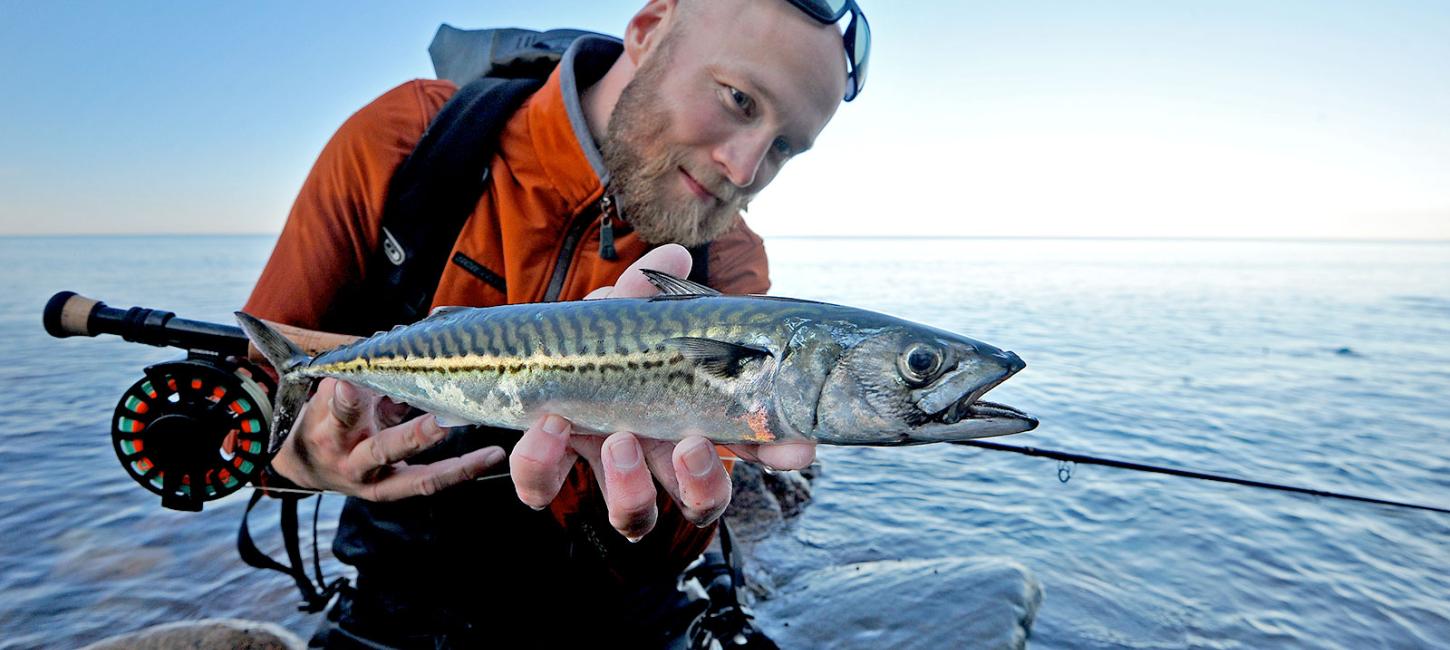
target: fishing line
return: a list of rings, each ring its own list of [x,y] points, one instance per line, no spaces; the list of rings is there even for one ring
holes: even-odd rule
[[[264,444],[270,435],[271,403],[277,388],[270,375],[247,359],[248,341],[238,327],[177,318],[170,312],[137,307],[123,311],[71,292],[58,292],[46,305],[43,319],[47,332],[58,338],[115,334],[129,341],[188,350],[186,359],[153,365],[122,397],[112,419],[112,440],[119,460],[134,480],[162,497],[162,506],[183,510],[201,511],[203,502],[220,498],[241,489],[269,489],[278,493],[321,494],[328,491],[293,488],[258,488],[250,483],[270,460]],[[1075,463],[1088,464],[1330,498],[1450,514],[1450,508],[1396,501],[1032,447],[966,439],[953,444],[1059,460],[1056,476],[1064,483],[1072,478]],[[507,477],[507,472],[476,477],[478,481]]]
[[[247,490],[262,490],[262,492],[280,492],[289,493],[289,495],[342,495],[338,490],[326,490],[312,489],[312,487],[263,487],[259,485],[246,485],[241,488]],[[508,472],[497,474],[484,474],[476,479],[470,480],[484,480],[503,479],[503,477],[510,476]]]
[[[980,440],[949,441],[953,444],[1058,460],[1057,477],[1060,482],[1067,483],[1073,476],[1073,464],[1099,465],[1134,471],[1163,474],[1198,480],[1235,484],[1249,487],[1303,494],[1319,497],[1356,501],[1388,506],[1429,511],[1450,514],[1450,508],[1419,504],[1254,480],[1169,467],[1158,466],[1035,447],[1008,445]],[[246,489],[305,494],[320,494],[337,492],[300,488],[261,487],[247,484]],[[509,472],[481,476],[472,480],[481,481],[509,477]],[[776,473],[766,465],[761,467],[769,473]]]
[[[1432,506],[1328,491],[1289,485],[1266,482],[1169,467],[1165,467],[1027,446],[1016,446],[980,440],[950,441],[954,444],[1052,459],[1065,463],[1076,463],[1106,466],[1129,470],[1170,475],[1193,479],[1227,483],[1257,488],[1290,492],[1322,497],[1356,501],[1396,507],[1423,510],[1450,514],[1450,508]],[[1063,473],[1060,465],[1058,478],[1062,480]],[[1071,474],[1069,469],[1067,473],[1069,479]]]

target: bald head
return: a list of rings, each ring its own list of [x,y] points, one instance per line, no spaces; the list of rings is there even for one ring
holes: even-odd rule
[[[651,0],[630,21],[624,37],[624,53],[600,82],[585,92],[585,104],[590,126],[601,146],[624,217],[647,242],[698,244],[722,234],[752,197],[771,182],[786,162],[809,149],[845,97],[846,67],[841,35],[835,26],[820,24],[784,0]]]
[[[674,36],[707,39],[733,39],[749,45],[749,49],[771,58],[783,57],[798,64],[795,80],[821,86],[820,90],[840,89],[831,96],[839,99],[845,92],[846,66],[841,33],[835,25],[825,25],[813,19],[785,0],[677,0],[675,10],[679,18],[665,28],[672,32],[679,32]]]

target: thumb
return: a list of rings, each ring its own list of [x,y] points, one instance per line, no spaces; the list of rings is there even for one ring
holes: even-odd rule
[[[629,266],[620,276],[613,287],[610,297],[628,297],[635,298],[655,296],[659,291],[640,270],[645,269],[660,271],[681,278],[688,277],[692,266],[692,259],[688,250],[677,244],[667,244],[652,250]]]
[[[333,417],[341,426],[343,430],[352,430],[360,424],[364,414],[370,412],[375,398],[374,394],[344,381],[333,379],[334,383],[332,396],[329,402],[330,411]]]

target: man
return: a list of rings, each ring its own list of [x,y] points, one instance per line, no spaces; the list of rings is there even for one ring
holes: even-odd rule
[[[807,150],[848,92],[853,96],[864,68],[842,55],[843,35],[815,3],[780,0],[650,0],[627,24],[623,42],[587,37],[575,42],[547,82],[509,121],[500,137],[488,190],[464,228],[434,296],[434,305],[485,305],[655,293],[637,269],[652,268],[684,276],[691,262],[685,246],[710,242],[710,283],[725,292],[762,293],[769,287],[763,245],[737,214],[791,157]],[[571,640],[614,638],[658,645],[660,606],[673,595],[675,577],[707,544],[731,494],[730,478],[714,446],[701,437],[668,444],[620,432],[604,438],[571,435],[568,421],[552,414],[529,427],[507,455],[511,481],[474,479],[500,470],[507,438],[490,431],[445,432],[429,415],[400,423],[403,409],[346,383],[323,380],[272,466],[272,480],[351,494],[339,524],[334,553],[359,571],[357,586],[328,614],[332,625],[319,640],[331,646],[472,644],[495,639],[550,645]],[[270,320],[330,331],[353,331],[345,315],[367,307],[357,289],[379,240],[378,227],[390,177],[455,88],[447,82],[414,81],[389,92],[350,118],[325,148],[304,186],[276,248],[245,310]],[[735,446],[733,454],[779,468],[803,468],[815,457],[811,445]],[[617,261],[598,254],[603,220],[612,219]]]

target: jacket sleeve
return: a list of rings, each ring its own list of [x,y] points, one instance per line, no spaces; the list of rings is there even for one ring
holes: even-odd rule
[[[746,223],[742,217],[737,217],[736,226],[710,245],[708,263],[709,285],[726,294],[766,294],[770,287],[768,261],[763,241]]]
[[[321,328],[325,315],[341,293],[361,283],[367,260],[378,245],[378,232],[389,181],[395,169],[411,153],[431,117],[454,91],[452,83],[417,80],[396,87],[352,115],[326,144],[305,181],[270,258],[243,310],[262,318],[310,328]]]

